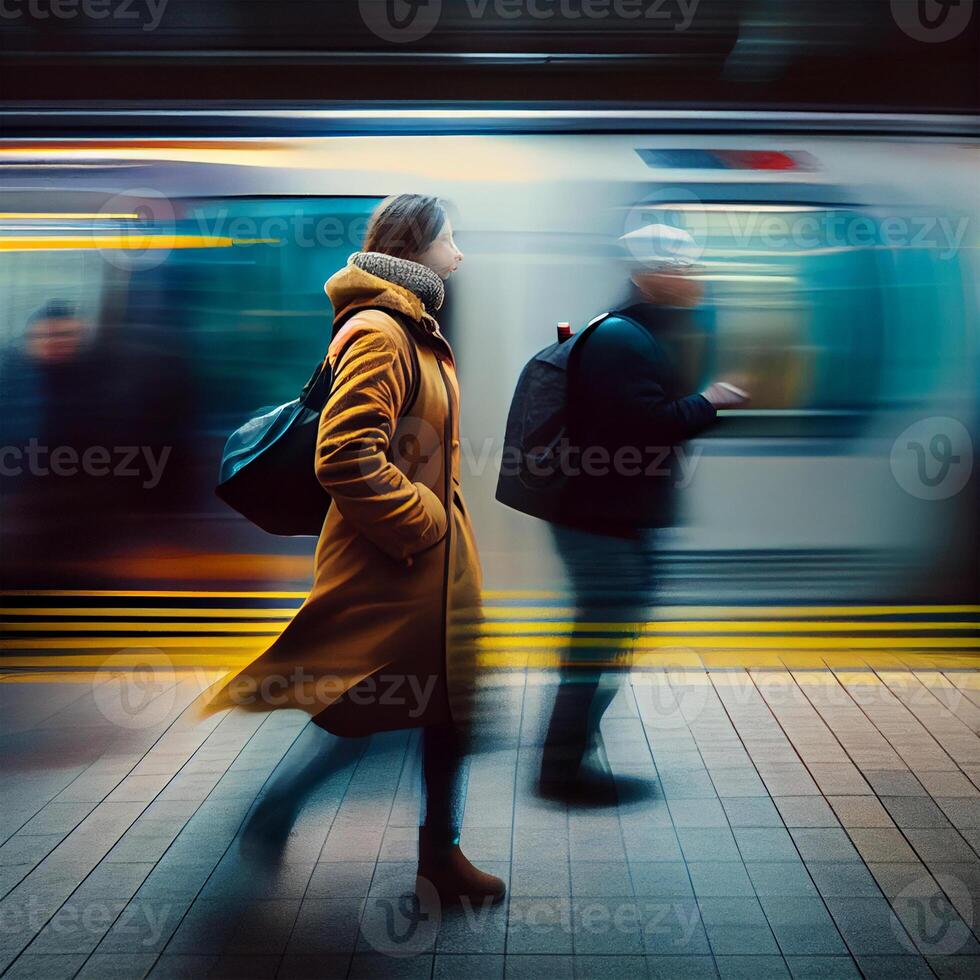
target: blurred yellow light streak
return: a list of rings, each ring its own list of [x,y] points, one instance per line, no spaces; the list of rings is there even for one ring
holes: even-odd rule
[[[727,636],[700,635],[685,638],[685,646],[709,649],[768,649],[779,648],[792,649],[829,648],[833,649],[937,648],[980,649],[980,638],[948,637],[799,637]],[[678,638],[642,636],[635,640],[629,637],[610,637],[606,638],[574,637],[563,639],[563,645],[582,649],[635,648],[666,648],[678,646]],[[540,648],[554,645],[554,638],[546,636],[500,637],[482,636],[477,638],[477,645],[485,649],[504,650],[518,648]]]
[[[241,245],[266,244],[278,244],[278,239],[236,239],[212,236],[134,234],[129,233],[117,235],[31,236],[0,236],[0,252],[86,250],[135,250],[142,251],[208,248],[228,248]]]
[[[704,631],[737,632],[827,632],[872,631],[964,630],[980,631],[980,622],[890,621],[819,621],[795,620],[790,624],[784,621],[737,620],[726,622],[702,620],[698,621],[658,621],[642,623],[642,633],[699,633]],[[480,628],[484,632],[505,634],[517,627],[521,633],[568,633],[574,630],[580,632],[614,632],[626,630],[630,624],[621,622],[600,622],[578,623],[573,621],[513,622],[484,623]]]
[[[708,631],[741,633],[856,632],[881,631],[893,632],[914,631],[979,631],[980,623],[920,621],[895,622],[867,621],[793,621],[791,625],[783,621],[764,621],[744,620],[725,622],[709,621],[669,621],[641,622],[641,633],[687,633],[698,634]],[[193,630],[207,632],[235,630],[242,632],[268,631],[277,622],[224,622],[220,621],[144,622],[129,621],[107,622],[93,619],[74,621],[4,623],[5,629],[25,632],[51,630],[94,631],[102,629],[108,632],[145,629],[168,632]],[[578,623],[572,620],[550,621],[506,621],[477,624],[469,628],[478,633],[506,635],[536,634],[565,635],[575,632],[628,632],[632,628],[629,622],[598,622]],[[232,617],[242,618],[254,616],[284,623],[293,615],[294,610],[232,610]],[[115,615],[133,615],[138,610],[122,609],[113,611],[81,609],[70,612],[102,616]],[[214,610],[182,610],[183,614],[218,615]],[[148,616],[158,615],[158,610],[146,609],[140,614]],[[3,614],[25,615],[25,610],[8,610]],[[178,610],[171,610],[166,615],[174,615]]]
[[[298,607],[271,608],[253,607],[230,608],[202,607],[125,607],[78,606],[63,608],[41,607],[12,607],[0,608],[0,616],[17,616],[84,617],[88,616],[119,617],[153,617],[170,618],[184,616],[191,617],[196,616],[233,618],[257,618],[288,619],[296,613]]]
[[[980,606],[962,605],[945,606],[774,606],[669,606],[651,607],[650,613],[677,616],[694,613],[709,620],[720,619],[760,618],[770,616],[780,619],[791,619],[811,617],[834,617],[963,614],[980,613]],[[574,607],[516,606],[487,606],[483,613],[488,617],[520,617],[537,618],[569,616],[576,614]],[[486,600],[489,594],[483,593]]]
[[[305,598],[308,593],[296,591],[210,591],[188,590],[127,590],[123,589],[99,590],[55,589],[15,590],[0,590],[0,596],[60,596],[93,597],[129,597],[208,598],[243,598],[248,599],[271,598]]]
[[[585,650],[700,649],[742,650],[765,649],[805,650],[810,649],[980,649],[980,638],[950,637],[871,637],[694,635],[682,636],[663,636],[621,637],[479,636],[474,638],[477,648],[494,651],[535,650],[559,647]],[[264,624],[241,624],[257,627],[253,629],[236,629],[236,636],[170,636],[148,633],[144,635],[55,637],[26,637],[0,640],[0,649],[66,649],[138,647],[161,648],[176,647],[241,648],[269,641],[275,634],[263,632]],[[202,632],[228,631],[224,624],[199,624],[216,628]],[[185,629],[177,624],[159,624],[159,629]],[[85,624],[106,632],[107,624]],[[262,633],[251,639],[247,633]]]

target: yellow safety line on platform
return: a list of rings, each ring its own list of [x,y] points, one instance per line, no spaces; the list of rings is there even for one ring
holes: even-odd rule
[[[789,635],[810,632],[864,632],[979,631],[980,623],[956,621],[818,621],[802,620],[794,622],[746,620],[724,622],[700,620],[696,621],[654,621],[641,623],[641,630],[643,634],[668,633],[698,634],[715,632],[726,633],[777,633]],[[8,632],[42,632],[54,629],[81,632],[104,630],[108,633],[146,629],[149,636],[156,632],[208,632],[269,633],[279,623],[283,628],[288,620],[280,616],[275,621],[254,622],[191,621],[161,622],[150,620],[146,622],[129,621],[107,622],[98,619],[23,622],[1,624]],[[550,621],[511,621],[475,623],[466,628],[480,635],[510,635],[545,634],[558,637],[577,632],[593,633],[597,632],[616,633],[631,632],[631,624],[622,622],[599,622],[579,623],[572,620]]]

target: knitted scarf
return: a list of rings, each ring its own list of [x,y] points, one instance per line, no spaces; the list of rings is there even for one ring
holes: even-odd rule
[[[349,257],[348,262],[373,275],[408,289],[419,297],[428,312],[439,311],[444,301],[444,283],[437,273],[420,263],[382,253],[370,252],[355,252]]]

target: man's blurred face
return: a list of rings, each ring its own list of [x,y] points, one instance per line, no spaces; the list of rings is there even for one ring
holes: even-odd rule
[[[661,271],[635,271],[632,276],[633,282],[644,294],[650,302],[660,305],[687,308],[692,308],[699,304],[703,296],[703,288],[700,281],[692,277],[690,269],[669,272]]]
[[[85,331],[85,324],[76,316],[56,316],[37,320],[29,326],[25,338],[25,346],[28,353],[37,360],[49,363],[56,363],[70,360],[79,350],[83,342]]]

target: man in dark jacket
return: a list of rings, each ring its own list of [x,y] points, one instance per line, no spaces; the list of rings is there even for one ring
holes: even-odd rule
[[[601,754],[600,719],[617,691],[615,674],[603,668],[625,668],[646,617],[656,583],[655,529],[674,524],[675,491],[690,482],[694,459],[684,452],[684,443],[713,425],[719,408],[737,407],[748,399],[746,393],[729,382],[717,382],[698,395],[686,393],[665,343],[689,330],[690,310],[701,302],[702,286],[692,275],[694,242],[684,231],[651,225],[643,242],[630,241],[634,257],[643,248],[642,265],[632,273],[633,299],[590,333],[576,348],[569,375],[570,430],[576,453],[565,457],[574,478],[563,522],[550,525],[557,549],[566,568],[577,609],[572,638],[562,665],[560,684],[545,739],[539,781],[541,795],[557,799],[615,803],[639,785],[620,779],[618,786]],[[608,644],[600,638],[612,631]]]

